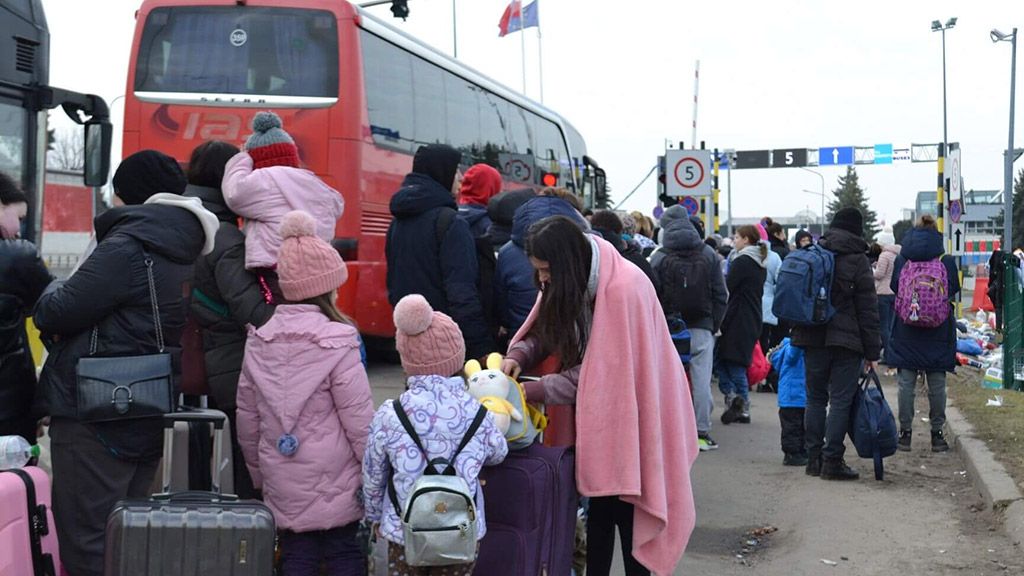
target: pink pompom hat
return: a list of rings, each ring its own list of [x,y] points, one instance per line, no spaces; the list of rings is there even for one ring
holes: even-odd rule
[[[347,280],[347,268],[344,261],[335,249],[316,235],[316,220],[304,211],[292,211],[284,216],[280,230],[283,239],[278,255],[277,270],[281,289],[285,298],[292,302],[298,302],[334,291]]]
[[[424,375],[439,375],[445,377],[453,376],[461,371],[465,360],[465,345],[462,333],[457,325],[449,316],[433,310],[427,300],[420,294],[411,294],[401,299],[395,307],[393,317],[396,328],[396,346],[400,354],[403,368],[407,376]]]

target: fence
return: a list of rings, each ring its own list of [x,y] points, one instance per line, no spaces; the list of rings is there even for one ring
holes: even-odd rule
[[[1004,273],[1003,280],[1004,290],[1003,313],[1003,388],[1021,390],[1024,385],[1024,291],[1021,284],[1022,280],[1021,272],[1017,264],[1019,260],[1011,254],[1006,254],[1003,266]]]

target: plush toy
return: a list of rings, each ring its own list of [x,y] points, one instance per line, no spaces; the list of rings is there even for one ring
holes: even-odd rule
[[[467,378],[467,387],[470,394],[476,398],[490,411],[494,414],[496,424],[503,434],[507,435],[513,421],[522,422],[523,418],[522,413],[507,399],[513,386],[519,386],[509,377],[500,371],[500,367],[502,359],[501,355],[495,353],[488,356],[487,360],[487,368],[482,368],[477,360],[469,360],[464,367]]]
[[[535,407],[527,403],[522,386],[515,380],[507,376],[500,370],[502,359],[501,354],[493,353],[486,358],[486,368],[482,367],[478,361],[471,360],[465,364],[468,391],[493,413],[497,424],[502,431],[512,450],[522,449],[532,444],[540,433],[546,426],[547,420],[543,413]]]

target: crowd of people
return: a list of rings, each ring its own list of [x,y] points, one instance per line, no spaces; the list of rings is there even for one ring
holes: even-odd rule
[[[389,544],[388,574],[471,574],[472,562],[425,573],[406,559],[399,507],[435,457],[451,455],[453,468],[476,496],[478,540],[486,533],[480,467],[502,462],[509,448],[491,416],[475,421],[479,406],[460,375],[465,361],[501,351],[503,373],[541,376],[522,385],[528,402],[575,406],[576,483],[587,502],[588,574],[609,574],[617,528],[627,574],[669,574],[680,560],[696,519],[689,472],[698,452],[719,448],[712,436],[713,378],[722,393],[721,424],[751,422],[749,368],[758,355],[770,357],[777,386],[783,462],[825,479],[855,479],[859,475],[843,460],[850,410],[860,374],[882,360],[899,374],[900,449],[910,450],[916,375],[927,374],[933,451],[944,450],[945,373],[954,367],[955,334],[951,314],[939,325],[924,327],[904,314],[900,287],[924,271],[943,277],[947,307],[959,288],[933,219],[926,216],[897,244],[889,231],[878,235],[877,262],[872,264],[860,211],[842,208],[819,239],[801,229],[790,244],[786,229],[771,220],[737,228],[730,239],[706,233],[703,221],[672,205],[657,222],[642,214],[584,210],[575,195],[559,188],[503,190],[501,174],[485,164],[462,168],[462,154],[442,143],[420,147],[390,206],[393,220],[386,237],[387,286],[407,388],[398,401],[374,408],[358,326],[337,308],[337,290],[349,278],[345,261],[329,243],[344,208],[343,196],[301,166],[298,148],[273,113],[259,113],[242,151],[227,142],[209,141],[195,148],[184,172],[175,160],[153,149],[132,154],[121,163],[113,179],[115,207],[96,217],[94,250],[68,280],[53,280],[29,241],[18,239],[28,200],[9,177],[0,174],[0,348],[0,433],[35,439],[38,424],[48,424],[52,445],[54,510],[64,566],[72,576],[103,574],[106,517],[119,499],[147,496],[161,458],[162,419],[83,420],[76,382],[80,359],[170,353],[178,376],[185,325],[196,325],[211,403],[229,415],[238,495],[266,501],[280,530],[282,574],[316,574],[325,562],[330,575],[366,573],[359,528],[364,523]],[[776,284],[787,257],[816,244],[835,255],[830,321],[819,325],[792,325],[772,313]],[[49,351],[37,385],[24,325],[31,315]],[[683,322],[690,338],[685,365],[668,327]]]

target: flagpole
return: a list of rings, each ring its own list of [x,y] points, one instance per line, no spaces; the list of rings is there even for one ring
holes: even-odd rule
[[[535,10],[538,10],[537,19],[538,54],[539,85],[540,102],[543,104],[544,100],[543,78],[542,40],[541,27],[539,23],[539,0],[535,0],[536,5]]]
[[[525,31],[523,27],[523,22],[522,5],[521,0],[516,0],[518,5],[519,17],[519,29],[521,40],[521,52],[522,74],[522,92],[525,97],[527,93],[526,88],[525,48]]]
[[[452,7],[453,29],[453,58],[457,59],[458,54],[457,51],[457,30],[456,7],[456,0],[452,0]]]

